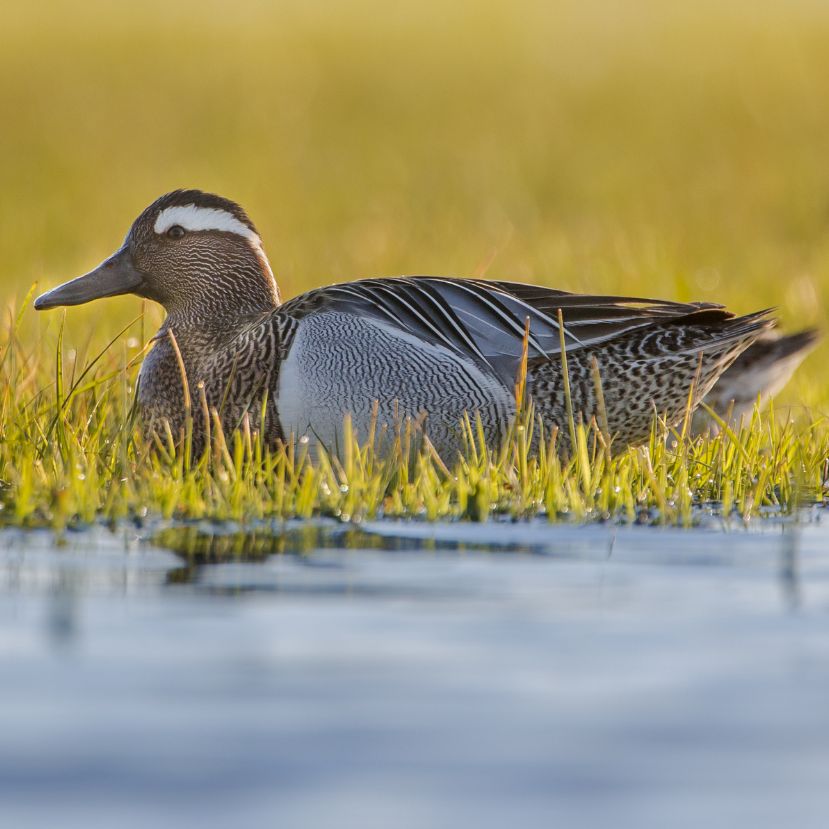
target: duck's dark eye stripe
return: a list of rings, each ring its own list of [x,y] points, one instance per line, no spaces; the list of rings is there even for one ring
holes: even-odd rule
[[[176,239],[180,238],[184,236],[185,232],[184,228],[179,225],[172,225],[167,231],[167,236],[171,238]]]

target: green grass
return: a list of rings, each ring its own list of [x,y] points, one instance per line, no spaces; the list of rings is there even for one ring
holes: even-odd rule
[[[645,0],[385,4],[372,0],[323,2],[148,3],[132,8],[94,1],[10,8],[0,29],[0,302],[7,307],[0,336],[0,499],[5,523],[55,526],[142,514],[249,519],[320,513],[357,518],[378,515],[481,518],[491,513],[691,522],[691,505],[721,500],[725,511],[753,516],[765,504],[790,510],[802,500],[821,499],[828,440],[829,364],[825,343],[808,359],[771,414],[738,434],[672,446],[656,434],[649,449],[607,457],[589,429],[574,460],[563,467],[553,451],[530,459],[522,434],[496,455],[471,445],[467,462],[449,470],[432,458],[384,461],[355,446],[349,464],[308,466],[300,448],[262,460],[252,439],[227,437],[226,451],[186,469],[182,458],[150,457],[128,420],[137,359],[162,314],[130,297],[37,316],[22,301],[33,281],[43,288],[88,269],[117,247],[134,215],[158,195],[177,186],[199,186],[236,198],[247,207],[261,232],[285,297],[327,282],[401,273],[461,274],[530,281],[576,291],[722,301],[740,313],[774,304],[786,328],[825,324],[829,278],[829,110],[827,106],[829,8],[809,0],[676,4]]]
[[[569,423],[570,445],[577,447],[569,460],[561,460],[555,432],[537,435],[538,451],[531,451],[536,424],[531,410],[523,411],[502,448],[486,447],[479,423],[469,420],[464,424],[465,446],[462,459],[440,459],[428,444],[417,449],[413,430],[403,427],[383,454],[375,451],[376,440],[360,445],[347,428],[345,444],[336,458],[322,452],[312,464],[307,441],[271,450],[248,428],[226,436],[217,420],[213,425],[213,445],[196,459],[171,440],[144,445],[130,414],[137,364],[127,331],[103,352],[66,360],[61,332],[56,354],[44,357],[40,345],[22,346],[18,335],[25,312],[16,318],[2,344],[0,466],[2,478],[0,523],[24,526],[79,527],[93,522],[152,517],[183,520],[208,518],[253,524],[267,520],[326,515],[349,521],[387,517],[486,520],[492,513],[521,518],[544,515],[553,520],[616,520],[691,525],[706,504],[723,516],[749,519],[771,505],[779,515],[793,512],[799,505],[822,501],[826,481],[829,432],[824,422],[782,420],[756,413],[751,423],[736,433],[726,427],[719,437],[687,438],[686,425],[670,431],[656,419],[649,445],[615,455],[596,424]]]

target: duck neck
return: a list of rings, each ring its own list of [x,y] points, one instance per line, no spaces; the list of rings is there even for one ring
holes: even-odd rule
[[[232,332],[249,323],[251,319],[271,313],[280,306],[280,298],[276,282],[266,257],[263,252],[256,261],[238,262],[225,274],[198,280],[190,290],[179,290],[176,296],[164,302],[167,315],[160,334],[172,330],[177,336],[184,335],[189,337],[197,334],[204,338],[215,338]]]
[[[254,318],[265,316],[278,308],[278,302],[256,302],[247,296],[244,302],[237,302],[230,308],[208,302],[197,302],[187,306],[169,309],[160,331],[161,334],[171,330],[177,335],[184,334],[189,335],[197,333],[206,337],[216,337],[236,330],[248,324]]]

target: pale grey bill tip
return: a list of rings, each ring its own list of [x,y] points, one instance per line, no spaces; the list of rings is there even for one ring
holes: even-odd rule
[[[65,283],[37,297],[34,303],[35,310],[43,310],[57,307],[79,305],[96,299],[132,293],[144,283],[144,276],[133,264],[127,249],[123,248],[88,273]]]

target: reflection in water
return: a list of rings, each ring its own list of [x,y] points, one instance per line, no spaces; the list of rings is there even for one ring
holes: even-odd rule
[[[505,539],[491,543],[429,537],[412,537],[369,531],[353,525],[317,522],[280,523],[244,530],[225,525],[202,522],[195,524],[166,527],[152,535],[152,544],[174,552],[184,560],[183,565],[168,572],[168,583],[191,583],[201,566],[225,563],[250,563],[261,562],[274,555],[308,556],[316,551],[335,550],[349,551],[364,550],[395,552],[531,552],[533,547],[518,540]],[[520,537],[521,530],[518,524],[515,535]]]
[[[275,592],[295,594],[404,595],[447,595],[447,586],[420,585],[399,567],[399,578],[385,581],[381,587],[363,578],[352,579],[344,552],[420,554],[439,553],[486,553],[538,555],[577,562],[611,563],[618,537],[632,538],[631,530],[611,527],[551,527],[542,522],[515,524],[506,522],[487,525],[400,523],[375,522],[360,526],[321,521],[276,523],[246,530],[233,526],[205,522],[165,527],[152,535],[152,544],[174,552],[181,563],[167,571],[166,584],[197,585],[214,593]],[[771,554],[783,603],[790,610],[798,609],[802,602],[799,565],[800,523],[778,523],[776,532],[760,535],[741,531],[731,534],[700,532],[646,530],[640,537],[651,543],[637,545],[623,544],[619,564],[648,563],[660,565],[731,566],[744,547],[746,563],[763,561],[754,541],[763,538]],[[289,569],[282,568],[278,577],[272,569],[256,568],[275,558],[295,562]],[[247,565],[244,569],[222,569],[216,565]],[[812,510],[806,517],[819,518],[821,512]],[[309,569],[318,571],[316,575],[308,575]],[[323,576],[321,569],[333,571]]]
[[[797,526],[784,528],[780,551],[780,582],[785,604],[792,610],[797,609],[801,603],[801,592],[798,559],[800,532]]]
[[[78,590],[77,579],[68,573],[62,572],[57,579],[53,590],[48,608],[46,625],[50,642],[57,648],[63,648],[69,646],[76,637],[78,624]]]

